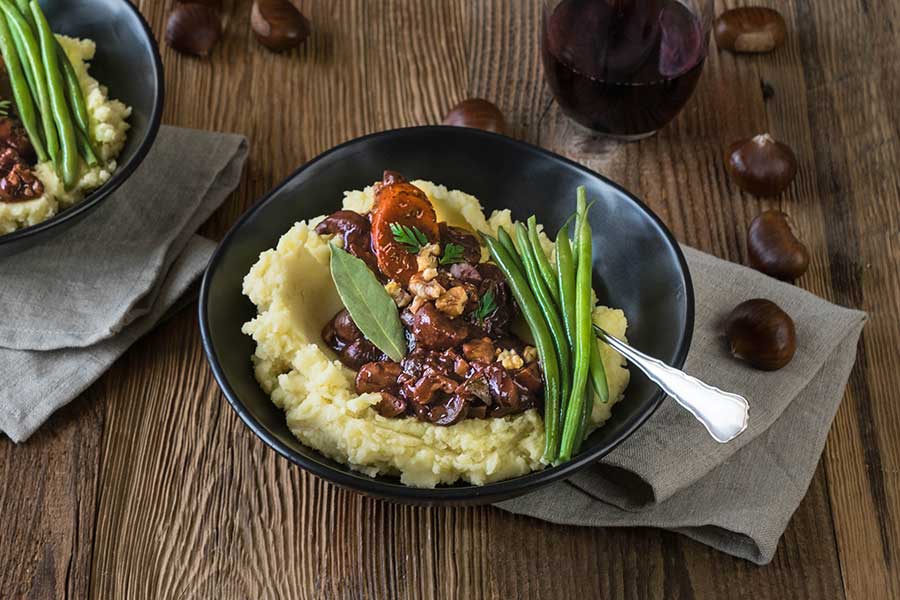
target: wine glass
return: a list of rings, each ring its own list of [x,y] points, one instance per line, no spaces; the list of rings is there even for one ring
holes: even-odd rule
[[[651,135],[675,117],[684,106],[694,91],[705,61],[714,7],[713,0],[543,0],[541,45],[545,76],[556,100],[566,115],[591,131],[626,140],[637,140]]]

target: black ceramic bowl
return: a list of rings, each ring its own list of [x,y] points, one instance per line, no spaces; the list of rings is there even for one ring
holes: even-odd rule
[[[0,256],[11,254],[36,244],[46,236],[51,236],[76,222],[104,200],[136,170],[152,145],[159,127],[164,98],[164,75],[157,44],[149,27],[136,8],[126,0],[41,0],[41,5],[54,32],[74,37],[93,39],[96,43],[96,57],[91,61],[90,74],[102,84],[108,87],[110,96],[132,107],[127,141],[117,160],[118,168],[107,182],[78,203],[41,223],[0,236]]]
[[[576,187],[586,185],[589,198],[598,200],[590,214],[594,238],[594,286],[605,304],[623,309],[629,321],[628,339],[639,349],[679,368],[683,364],[690,344],[694,310],[692,284],[682,253],[667,228],[643,203],[605,178],[567,159],[509,138],[472,129],[452,127],[418,127],[374,134],[342,144],[303,166],[249,211],[232,228],[213,257],[204,277],[198,306],[204,348],[218,383],[238,415],[262,440],[286,458],[330,482],[368,494],[406,502],[439,503],[486,503],[519,495],[565,477],[605,455],[645,421],[665,396],[635,369],[624,400],[614,408],[612,419],[590,436],[580,454],[568,463],[513,479],[481,486],[463,485],[425,489],[406,487],[393,478],[369,478],[325,457],[296,440],[285,425],[285,416],[259,387],[251,370],[252,339],[240,332],[241,325],[256,315],[255,307],[241,293],[242,280],[262,251],[275,246],[280,236],[297,221],[338,210],[344,190],[360,189],[379,179],[386,168],[397,171],[412,179],[427,179],[477,196],[489,214],[492,209],[511,208],[514,218],[522,220],[533,214],[553,233],[573,211]]]

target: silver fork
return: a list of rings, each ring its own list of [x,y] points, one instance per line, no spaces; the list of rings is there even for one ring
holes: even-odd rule
[[[749,404],[744,397],[718,389],[639,351],[595,325],[594,329],[598,337],[625,357],[679,404],[703,424],[711,436],[719,443],[727,443],[745,431],[749,422]]]

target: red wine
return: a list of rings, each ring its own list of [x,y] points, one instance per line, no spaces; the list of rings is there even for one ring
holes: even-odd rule
[[[562,110],[574,120],[595,131],[618,135],[635,135],[654,131],[674,118],[687,101],[696,86],[706,54],[706,42],[699,19],[689,8],[674,0],[564,0],[545,18],[542,51],[546,78]]]

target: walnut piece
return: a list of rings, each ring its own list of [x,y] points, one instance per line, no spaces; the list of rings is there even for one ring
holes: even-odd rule
[[[426,280],[422,273],[416,273],[410,279],[408,285],[409,290],[414,296],[432,300],[439,298],[446,291],[440,283],[434,280]]]
[[[416,258],[418,271],[422,272],[428,269],[436,269],[438,262],[437,258],[440,253],[440,246],[435,243],[429,243],[421,248]]]
[[[451,316],[461,316],[468,300],[468,294],[462,286],[454,286],[441,295],[435,302],[435,307],[439,310]]]
[[[536,348],[532,346],[526,346],[523,351],[523,358],[526,363],[531,363],[537,361],[538,355]]]
[[[502,351],[497,357],[498,362],[500,362],[502,366],[508,370],[516,370],[522,368],[524,365],[524,361],[514,349],[507,349]]]
[[[390,280],[384,287],[384,288],[392,299],[397,307],[402,308],[410,304],[412,300],[412,295],[408,293],[394,280]]]
[[[417,313],[420,308],[430,301],[426,298],[421,296],[415,296],[412,301],[411,305],[409,307],[409,311],[414,314]]]

